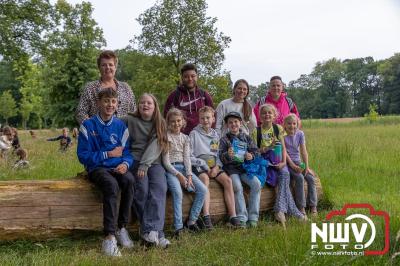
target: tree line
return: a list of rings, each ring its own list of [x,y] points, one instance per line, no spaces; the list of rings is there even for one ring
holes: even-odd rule
[[[78,102],[80,93],[86,83],[99,78],[96,62],[97,55],[106,44],[102,30],[92,17],[93,7],[89,2],[72,5],[63,0],[59,0],[53,5],[47,0],[1,0],[0,8],[0,123],[6,123],[25,128],[39,128],[53,126],[75,126],[74,112]],[[137,97],[144,92],[154,93],[162,105],[169,92],[173,90],[179,81],[179,70],[182,64],[189,62],[195,63],[200,69],[199,85],[208,90],[216,103],[231,96],[232,81],[229,71],[223,70],[224,51],[232,40],[218,30],[215,25],[217,18],[208,17],[206,0],[158,0],[156,4],[141,14],[137,19],[142,28],[141,34],[133,37],[124,49],[117,50],[119,60],[116,78],[129,83]],[[380,114],[400,114],[400,54],[396,54],[388,59],[376,61],[371,57],[341,60],[334,58],[324,62],[317,62],[311,74],[301,75],[299,79],[288,82],[287,87],[290,96],[296,101],[302,116],[316,118],[361,116],[365,114],[370,106],[374,105]],[[265,93],[268,83],[251,86],[250,98],[254,101]]]

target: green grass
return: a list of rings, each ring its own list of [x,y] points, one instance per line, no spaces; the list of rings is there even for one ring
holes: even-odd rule
[[[28,131],[19,131],[19,136],[22,148],[26,149],[28,152],[28,160],[31,166],[29,169],[23,169],[16,171],[12,169],[12,167],[16,160],[15,156],[10,155],[7,160],[0,160],[0,180],[38,179],[44,180],[49,179],[64,179],[74,177],[78,172],[82,172],[83,168],[77,159],[76,154],[76,145],[73,145],[66,153],[59,152],[59,141],[50,142],[45,139],[58,136],[61,134],[61,130],[43,130],[41,131],[35,131],[36,135],[35,139],[31,137]]]
[[[176,265],[330,265],[400,265],[400,257],[390,259],[394,253],[400,251],[400,245],[395,238],[400,226],[399,182],[400,168],[400,140],[398,136],[400,127],[400,119],[390,118],[390,123],[378,122],[373,124],[357,122],[352,122],[347,124],[335,123],[326,126],[303,123],[310,159],[311,168],[315,169],[321,179],[325,197],[322,206],[340,210],[345,203],[370,203],[377,209],[388,212],[391,219],[391,241],[389,254],[382,256],[356,257],[344,256],[312,256],[310,248],[310,224],[302,224],[296,221],[290,221],[286,232],[274,222],[270,215],[264,217],[256,229],[230,231],[222,225],[212,232],[195,235],[185,235],[166,250],[152,249],[145,250],[139,244],[131,251],[123,250],[123,258],[115,259],[102,256],[100,252],[101,234],[97,233],[92,235],[69,237],[40,242],[24,241],[4,242],[0,244],[0,265]],[[30,173],[18,172],[11,172],[0,165],[1,179],[24,179],[28,178],[57,179],[73,176],[83,169],[77,161],[73,150],[64,155],[57,152],[58,144],[44,141],[47,136],[55,136],[59,132],[42,132],[40,140],[30,140],[27,135],[21,133],[22,145],[28,148],[33,168]],[[320,212],[320,222],[329,211],[325,209]],[[29,150],[34,147],[43,151],[36,153]],[[383,234],[379,233],[376,239],[383,239]],[[55,162],[60,162],[58,167],[51,166]],[[134,240],[139,239],[134,231]]]

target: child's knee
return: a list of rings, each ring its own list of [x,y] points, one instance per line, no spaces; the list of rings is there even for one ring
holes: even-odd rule
[[[209,184],[209,176],[205,173],[203,173],[199,175],[199,178],[208,188]]]
[[[217,180],[224,188],[232,188],[233,186],[232,179],[228,176],[225,174],[221,174]]]

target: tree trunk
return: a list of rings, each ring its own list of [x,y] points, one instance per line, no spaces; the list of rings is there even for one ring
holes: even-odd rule
[[[74,231],[101,231],[103,227],[102,222],[102,208],[101,193],[83,177],[59,181],[0,181],[0,240],[27,239],[40,239],[68,234]],[[226,218],[226,209],[223,197],[223,187],[214,180],[210,180],[209,188],[211,197],[210,213],[214,222],[218,222]],[[274,188],[264,187],[261,194],[260,212],[264,212],[273,208],[275,195]],[[172,197],[168,194],[167,199],[165,227],[167,230],[172,228],[173,220]],[[184,193],[183,204],[184,220],[188,215],[194,194]],[[322,189],[318,177],[316,181],[319,200],[322,195]],[[131,229],[137,229],[139,223],[135,221],[130,224]],[[249,190],[245,189],[246,198]]]

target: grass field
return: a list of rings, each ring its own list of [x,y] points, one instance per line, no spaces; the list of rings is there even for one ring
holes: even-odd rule
[[[311,167],[316,170],[321,179],[325,197],[320,215],[319,221],[331,210],[326,208],[341,209],[345,203],[370,203],[377,209],[388,212],[391,220],[390,228],[390,252],[383,256],[354,257],[348,256],[314,256],[310,249],[310,223],[302,224],[296,221],[290,221],[286,232],[274,222],[270,215],[264,216],[258,228],[232,231],[222,226],[211,232],[194,235],[185,235],[178,241],[174,241],[171,247],[166,250],[150,249],[146,250],[138,244],[132,251],[123,250],[123,257],[118,259],[108,258],[101,255],[100,250],[101,233],[71,237],[40,242],[24,241],[0,242],[0,265],[160,265],[278,265],[400,265],[400,257],[390,258],[400,250],[400,243],[396,242],[396,235],[400,227],[400,206],[399,202],[400,188],[400,140],[398,136],[400,128],[400,117],[382,118],[373,124],[361,120],[347,123],[312,121],[303,121],[310,158]],[[0,165],[0,180],[19,179],[61,179],[74,176],[83,169],[76,158],[74,148],[64,155],[58,152],[58,143],[46,142],[45,138],[58,135],[59,131],[40,131],[37,139],[31,139],[25,131],[20,133],[22,146],[28,149],[32,170],[11,171],[3,161]],[[134,239],[138,239],[137,233],[133,232]],[[383,239],[382,232],[376,238]]]

